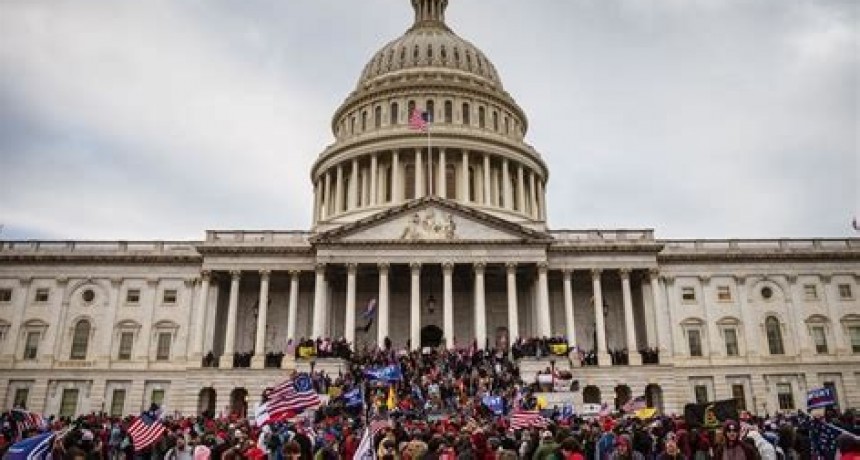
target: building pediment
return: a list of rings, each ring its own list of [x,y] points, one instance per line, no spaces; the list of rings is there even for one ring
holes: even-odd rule
[[[424,243],[449,244],[476,243],[549,242],[551,238],[549,235],[456,203],[436,197],[426,197],[379,213],[358,221],[319,234],[312,238],[312,243],[362,243],[375,242],[420,244]]]

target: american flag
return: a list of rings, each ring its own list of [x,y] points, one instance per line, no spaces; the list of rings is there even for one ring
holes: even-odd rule
[[[272,389],[269,393],[268,405],[269,415],[273,420],[288,412],[300,412],[308,408],[319,406],[321,403],[319,396],[314,389],[310,377],[304,372],[286,380]]]
[[[546,428],[548,422],[546,418],[541,415],[538,411],[518,411],[511,414],[510,423],[510,428],[516,430],[526,428]]]
[[[385,429],[393,427],[390,419],[386,418],[376,417],[370,421],[369,427],[370,427],[371,436],[375,436],[379,432]]]
[[[826,459],[833,459],[837,451],[837,437],[842,434],[848,432],[830,423],[826,423],[820,420],[812,420],[810,424],[810,432],[811,446],[814,453]]]
[[[423,132],[426,132],[428,128],[430,119],[428,112],[427,112],[416,107],[413,111],[409,120],[409,127],[412,129]]]
[[[638,396],[631,399],[626,402],[623,406],[623,412],[631,413],[647,407],[646,400],[644,396]]]
[[[44,423],[42,417],[36,413],[21,409],[12,409],[11,413],[12,417],[16,424],[19,435],[33,429],[38,429],[42,427]]]
[[[134,420],[128,428],[128,432],[132,439],[133,446],[135,451],[142,451],[151,445],[162,436],[166,429],[155,414],[151,411],[146,411]]]

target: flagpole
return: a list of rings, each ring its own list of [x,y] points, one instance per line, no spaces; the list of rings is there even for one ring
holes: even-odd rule
[[[429,196],[433,196],[433,178],[432,159],[431,138],[432,114],[428,115],[427,133],[428,151],[427,159],[428,183]]]

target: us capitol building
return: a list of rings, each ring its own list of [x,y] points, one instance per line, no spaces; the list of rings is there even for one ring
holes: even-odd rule
[[[342,336],[359,347],[381,344],[388,336],[396,347],[490,345],[510,343],[518,337],[563,336],[580,350],[596,353],[597,366],[558,356],[551,365],[572,370],[580,388],[569,396],[576,403],[617,403],[644,393],[649,404],[666,413],[679,413],[687,402],[736,398],[743,408],[758,413],[804,409],[807,389],[833,386],[841,408],[860,407],[860,239],[660,240],[651,229],[552,230],[547,227],[546,197],[549,169],[542,155],[526,142],[528,117],[507,91],[490,59],[444,24],[448,0],[412,0],[416,21],[403,35],[382,47],[364,67],[357,84],[331,118],[335,142],[324,149],[309,171],[314,193],[312,228],[308,231],[206,231],[203,241],[0,241],[0,395],[6,409],[18,404],[46,414],[135,413],[155,400],[171,412],[227,411],[257,401],[263,388],[283,378],[286,367],[337,369],[337,361],[280,359],[290,339]],[[408,125],[415,107],[432,113],[432,142]],[[374,298],[378,308],[369,329],[361,313]],[[523,360],[524,374],[550,366],[544,361]]]

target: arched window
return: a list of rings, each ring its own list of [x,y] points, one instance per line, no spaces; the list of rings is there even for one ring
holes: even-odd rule
[[[409,120],[415,110],[416,104],[414,100],[410,100],[409,102],[408,100],[406,119]]]
[[[470,106],[468,103],[463,103],[462,108],[462,120],[463,124],[467,126],[471,125]]]
[[[453,115],[453,105],[451,101],[447,100],[444,104],[444,119],[445,123],[452,123]]]
[[[493,112],[492,116],[493,120],[493,128],[494,132],[499,132],[499,119],[498,112],[494,111]]]
[[[479,121],[478,119],[479,128],[485,128],[486,126],[486,116],[484,107],[479,107],[478,111],[478,115]]]
[[[416,64],[418,62],[420,50],[419,52],[419,46],[417,45],[414,46],[413,55],[413,60]]]
[[[351,116],[350,119],[350,134],[354,134],[355,132],[356,119],[355,116]]]
[[[428,44],[427,51],[428,61],[432,61],[433,57],[433,50],[432,45]]]
[[[773,316],[769,316],[765,321],[765,326],[770,355],[780,355],[784,354],[784,349],[779,320]]]
[[[361,116],[361,131],[364,132],[367,130],[367,124],[368,114],[366,110],[363,110]]]
[[[457,183],[456,170],[454,165],[450,163],[445,165],[446,181],[446,197],[453,200],[457,195]]]
[[[376,106],[374,110],[374,128],[380,128],[382,121],[382,110],[381,106]]]
[[[91,327],[89,320],[81,320],[76,324],[73,332],[71,352],[70,355],[70,359],[75,360],[82,360],[86,359],[89,338]]]
[[[399,106],[397,102],[393,102],[392,104],[391,102],[390,113],[390,124],[393,125],[397,125],[399,122],[398,116],[399,114]]]
[[[404,164],[404,199],[411,199],[415,198],[415,162]]]
[[[440,51],[440,55],[443,61],[443,62],[447,61],[447,54],[446,47],[444,46],[442,46]]]
[[[435,122],[435,108],[434,101],[432,100],[427,100],[426,103],[426,109],[428,120],[431,122]]]
[[[505,116],[504,119],[504,132],[507,136],[510,132],[510,129],[509,120],[507,116]]]

